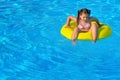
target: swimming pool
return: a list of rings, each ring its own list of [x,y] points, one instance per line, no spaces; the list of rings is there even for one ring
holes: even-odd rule
[[[120,2],[117,0],[104,0],[98,1],[72,0],[66,1],[68,0],[43,0],[45,1],[37,0],[1,0],[0,3],[0,80],[120,80],[120,43],[119,38],[120,40],[120,35],[119,30],[120,32],[119,24],[120,24],[119,20],[120,16],[119,14],[120,10]],[[92,41],[77,41],[77,45],[72,45],[70,40],[63,37],[60,33],[61,26],[65,24],[68,15],[72,15],[77,16],[77,10],[84,7],[89,8],[92,12],[92,16],[98,17],[100,21],[105,23],[109,25],[112,29],[112,34],[110,37],[100,40],[99,39],[95,45]]]

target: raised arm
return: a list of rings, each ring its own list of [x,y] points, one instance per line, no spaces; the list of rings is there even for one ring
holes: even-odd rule
[[[68,16],[66,24],[66,27],[70,27],[70,21],[72,20],[76,22],[77,20],[77,18],[73,16]]]

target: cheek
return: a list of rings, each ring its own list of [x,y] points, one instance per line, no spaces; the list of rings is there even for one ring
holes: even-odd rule
[[[82,19],[84,18],[80,15],[79,18]]]
[[[81,16],[78,17],[81,19]]]
[[[83,17],[81,17],[79,18],[83,20]]]

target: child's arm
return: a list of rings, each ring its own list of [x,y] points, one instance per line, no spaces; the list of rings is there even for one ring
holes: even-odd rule
[[[66,24],[66,27],[70,27],[70,21],[72,20],[76,22],[77,20],[77,18],[73,16],[68,16]]]

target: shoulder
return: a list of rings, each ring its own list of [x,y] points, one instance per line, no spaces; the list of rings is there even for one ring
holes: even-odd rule
[[[95,17],[90,17],[90,22],[93,21],[97,21],[98,23],[98,19]]]

